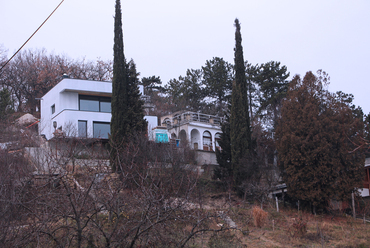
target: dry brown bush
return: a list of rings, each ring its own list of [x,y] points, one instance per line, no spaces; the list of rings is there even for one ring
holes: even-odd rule
[[[252,210],[252,212],[254,223],[255,226],[260,228],[261,227],[266,223],[268,215],[269,214],[257,206],[254,206]]]

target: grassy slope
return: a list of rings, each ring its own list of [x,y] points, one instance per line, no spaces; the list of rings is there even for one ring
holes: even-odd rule
[[[231,204],[223,204],[224,208],[228,205],[228,214],[236,223],[241,230],[249,231],[249,235],[243,235],[242,232],[235,231],[231,231],[234,238],[239,240],[240,246],[235,247],[262,247],[342,247],[370,247],[370,223],[365,224],[360,220],[354,220],[352,217],[343,215],[336,216],[328,215],[314,215],[300,211],[300,213],[295,209],[284,208],[278,214],[275,209],[267,206],[264,210],[268,211],[268,216],[264,224],[261,228],[255,226],[253,219],[252,205],[240,203],[235,197]],[[218,247],[230,247],[230,243],[220,241]],[[306,233],[299,232],[306,223]],[[203,245],[198,244],[196,247],[207,247]],[[221,198],[216,205],[220,206]]]

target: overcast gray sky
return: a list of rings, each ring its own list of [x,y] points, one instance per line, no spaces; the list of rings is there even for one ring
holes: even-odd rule
[[[133,58],[142,76],[160,76],[164,83],[185,73],[188,68],[199,69],[208,60],[214,57],[222,57],[233,64],[234,32],[234,18],[240,18],[244,52],[244,58],[253,64],[271,61],[279,61],[287,67],[292,76],[296,74],[304,76],[305,72],[323,69],[331,76],[330,91],[341,91],[354,94],[356,105],[360,105],[366,114],[370,112],[369,100],[370,40],[370,0],[234,0],[188,0],[184,1],[172,0],[121,0],[123,19],[125,54],[128,59]],[[100,58],[106,60],[113,58],[113,30],[114,0],[65,0],[59,9],[27,45],[24,49],[37,48],[46,48],[49,53],[65,54],[74,59],[80,59],[84,57],[89,60]],[[9,50],[8,57],[20,47],[62,0],[0,0],[0,43]]]

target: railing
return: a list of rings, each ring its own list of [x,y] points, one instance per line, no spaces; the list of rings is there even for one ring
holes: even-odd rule
[[[214,116],[215,115],[210,115],[194,112],[185,112],[174,115],[172,119],[172,123],[167,123],[168,125],[173,126],[177,126],[185,124],[192,122],[195,122],[208,123],[215,126],[220,126],[224,119],[224,117]]]

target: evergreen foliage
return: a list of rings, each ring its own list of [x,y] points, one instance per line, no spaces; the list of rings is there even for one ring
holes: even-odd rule
[[[181,76],[177,79],[171,79],[166,87],[167,94],[168,92],[174,105],[174,111],[185,110],[194,111],[198,111],[202,110],[203,100],[205,96],[201,81],[202,77],[202,71],[200,70],[188,69],[185,77]]]
[[[110,141],[111,149],[111,157],[110,161],[113,171],[119,171],[117,164],[118,163],[117,152],[124,142],[127,142],[136,132],[145,132],[148,123],[144,120],[144,113],[142,107],[143,102],[140,99],[140,94],[137,83],[138,83],[136,67],[132,60],[128,65],[127,63],[124,54],[121,7],[120,0],[116,0],[115,11],[114,36],[114,55],[113,68],[112,91],[111,110],[112,108],[111,131]]]
[[[221,128],[222,132],[220,139],[218,142],[220,146],[222,149],[220,150],[216,149],[216,153],[217,163],[219,164],[219,168],[215,169],[215,176],[224,180],[226,180],[225,179],[229,181],[232,177],[233,173],[231,163],[231,152],[230,131],[230,126],[229,119],[228,115],[225,115],[226,119],[222,124]]]
[[[205,66],[202,67],[203,77],[203,84],[205,87],[205,92],[206,96],[211,98],[216,99],[212,104],[217,105],[217,110],[219,113],[223,113],[225,103],[229,102],[230,94],[232,89],[233,73],[233,66],[222,58],[215,57],[211,60],[207,60]]]
[[[5,88],[4,87],[1,91],[0,89],[0,121],[2,122],[8,117],[6,116],[12,112],[12,104],[10,92]]]
[[[280,109],[282,100],[286,95],[288,88],[288,83],[287,79],[291,73],[287,72],[287,66],[280,66],[280,62],[271,61],[261,65],[258,70],[258,75],[256,76],[256,80],[259,87],[260,95],[259,104],[260,102],[258,113],[262,115],[267,122],[271,121],[272,130],[276,128],[276,123],[280,115]]]
[[[369,114],[364,116],[364,135],[365,141],[364,139],[363,146],[365,147],[366,153],[366,157],[370,157],[370,112]]]
[[[259,92],[257,86],[257,78],[259,74],[259,64],[253,65],[247,61],[245,63],[246,70],[246,74],[248,89],[249,109],[251,122],[253,122],[255,118],[254,112],[255,113],[256,112],[256,108],[258,108],[259,104]]]
[[[338,101],[334,94],[329,93],[324,87],[328,80],[328,75],[319,71],[318,77],[311,72],[306,74],[302,81],[298,75],[294,77],[287,95],[287,99],[283,102],[282,115],[276,130],[278,154],[284,181],[287,185],[289,195],[297,199],[310,202],[315,206],[326,206],[331,198],[341,200],[350,197],[351,192],[356,192],[356,188],[361,186],[364,161],[364,152],[354,144],[359,144],[363,134],[363,122],[354,116],[352,111],[346,102]]]
[[[165,91],[163,87],[162,85],[161,87],[162,82],[159,76],[154,76],[154,75],[150,77],[143,77],[141,80],[141,84],[143,85],[144,89],[144,94],[147,95],[152,96],[153,94],[153,92],[163,92]]]
[[[225,153],[229,151],[222,146],[223,151],[216,153],[218,154],[217,159],[220,164],[220,167],[226,168],[226,171],[232,172],[232,179],[234,187],[241,185],[244,179],[248,178],[247,171],[247,163],[250,157],[251,151],[251,135],[249,111],[248,100],[248,90],[246,78],[246,72],[243,55],[242,40],[240,30],[240,25],[237,18],[234,23],[236,28],[235,37],[236,46],[235,44],[235,80],[232,86],[232,95],[229,124],[225,123],[222,125],[230,125],[230,128],[224,126],[223,129],[222,139],[226,141],[230,136],[230,155]],[[232,160],[228,163],[226,158],[230,158]],[[229,129],[231,133],[227,133]]]

